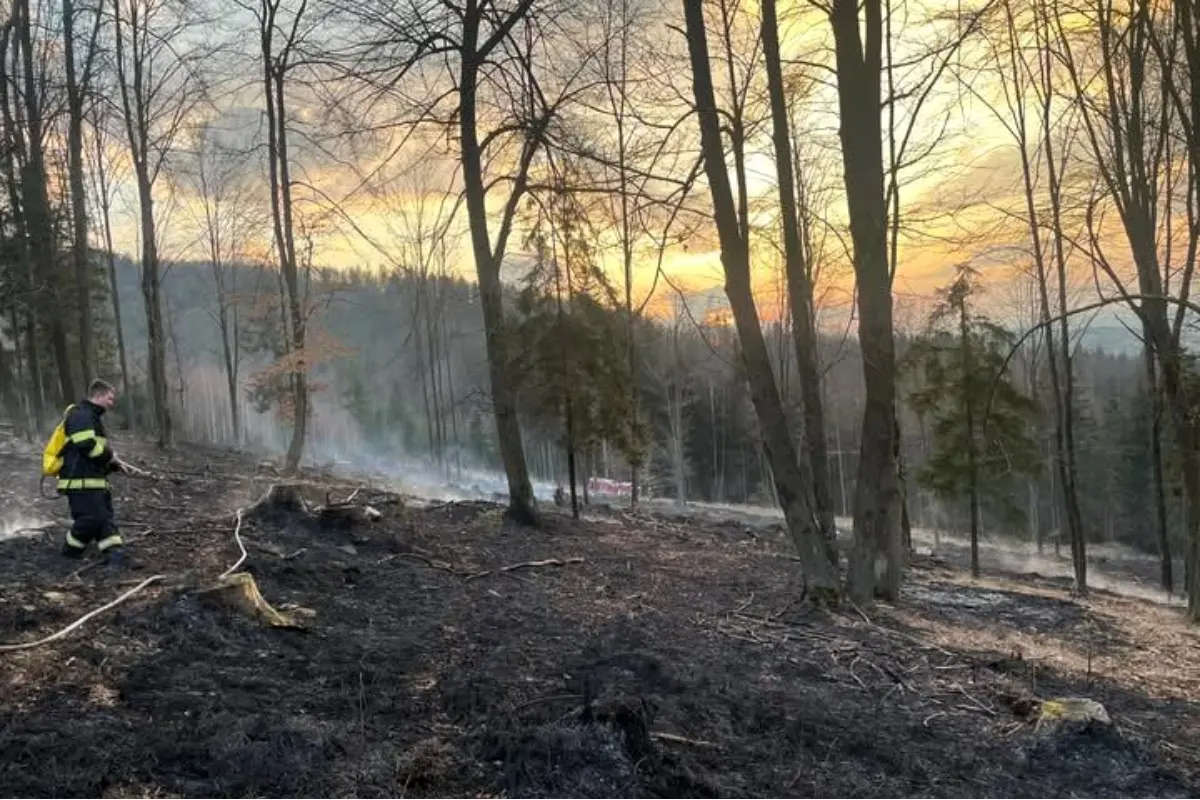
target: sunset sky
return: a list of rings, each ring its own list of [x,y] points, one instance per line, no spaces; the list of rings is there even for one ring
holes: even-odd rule
[[[898,304],[918,305],[964,261],[973,261],[995,282],[1005,282],[1022,259],[1027,233],[1004,222],[1003,209],[1016,210],[1021,201],[1019,167],[1010,137],[989,109],[954,80],[952,67],[923,107],[909,150],[916,153],[937,137],[941,138],[926,160],[906,170],[901,176],[904,224],[896,285]],[[387,268],[404,259],[402,249],[422,206],[413,197],[425,195],[425,209],[437,206],[428,196],[458,191],[457,172],[451,159],[416,169],[398,159],[382,166],[366,156],[352,168],[339,165],[297,146],[297,179],[317,187],[321,198],[313,203],[313,192],[296,189],[302,217],[316,222],[313,260],[320,266]],[[651,310],[667,314],[676,288],[696,294],[701,305],[722,297],[723,276],[715,243],[708,237],[669,249],[663,260],[664,279],[654,282],[657,254],[646,248],[639,255],[634,293],[640,300],[655,286]],[[845,206],[838,188],[842,169],[836,149],[837,106],[834,87],[829,83],[816,86],[803,102],[803,120],[812,127],[810,139],[825,150],[826,181],[833,187],[824,214],[845,241]],[[197,202],[185,186],[170,191],[162,181],[158,210],[162,224],[161,249],[166,259],[205,259]],[[828,61],[828,22],[810,11],[785,25],[785,56]],[[836,237],[830,237],[825,266],[825,303],[834,310],[847,308],[854,288],[848,260]],[[778,255],[761,246],[756,248],[755,272],[761,315],[768,319],[778,315]],[[133,254],[137,252],[136,200],[131,180],[120,186],[114,210],[115,248]],[[764,141],[749,162],[751,195],[771,199],[774,194],[773,163]],[[465,210],[459,206],[453,226],[455,247],[450,268],[469,278],[475,274],[465,230]],[[947,31],[913,25],[900,39],[896,59],[903,60],[905,47],[915,54]],[[218,119],[245,130],[258,126],[259,110],[243,96],[241,105],[223,107]],[[691,205],[705,214],[710,209],[707,191],[702,185],[693,194]],[[990,100],[999,96],[996,87],[976,81],[973,91]],[[900,92],[926,76],[924,71],[900,75]],[[912,20],[937,11],[942,2],[908,10]],[[621,282],[616,254],[607,254],[606,265],[616,284]],[[270,244],[270,227],[264,218],[257,247],[260,253]],[[510,241],[510,260],[520,261],[521,237],[515,234]],[[298,127],[315,115],[300,107]],[[901,132],[912,109],[900,107]],[[381,180],[366,185],[363,178],[368,173]],[[495,195],[489,202],[497,208],[504,199]],[[960,58],[980,57],[964,50]]]

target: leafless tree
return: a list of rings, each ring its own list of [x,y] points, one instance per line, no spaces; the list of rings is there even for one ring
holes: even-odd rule
[[[974,88],[970,73],[963,82],[990,110],[1012,139],[1019,159],[1025,225],[1042,320],[1058,317],[1058,326],[1044,329],[1054,417],[1054,464],[1071,548],[1076,587],[1086,592],[1086,546],[1078,492],[1074,419],[1074,372],[1069,317],[1065,315],[1070,299],[1067,288],[1070,239],[1064,228],[1064,193],[1077,125],[1071,107],[1060,108],[1057,66],[1046,3],[1018,4],[1004,0],[994,7],[990,26],[984,26],[988,73],[1000,99],[993,101]]]
[[[896,357],[895,353],[890,270],[887,244],[888,220],[883,151],[881,84],[883,73],[883,9],[881,0],[865,0],[861,5],[855,0],[833,0],[829,10],[834,35],[842,149],[858,295],[859,342],[862,350],[866,391],[854,518],[854,547],[851,554],[850,591],[860,602],[870,601],[876,593],[892,599],[898,597],[903,565],[900,496],[895,450]]]
[[[92,376],[95,350],[91,302],[92,288],[84,162],[84,136],[85,108],[92,84],[97,62],[98,42],[102,19],[102,3],[88,10],[91,15],[81,69],[76,59],[76,23],[80,16],[75,0],[62,0],[62,28],[68,122],[67,147],[72,230],[72,259],[74,263],[75,283],[80,336],[79,351],[82,378],[86,382]]]
[[[779,40],[779,28],[775,0],[761,0],[761,28],[771,108],[774,150],[789,304],[801,395],[805,442],[799,457],[810,461],[815,509],[822,535],[828,540],[830,560],[836,563],[836,532],[829,477],[827,444],[818,357],[811,269],[798,202],[799,195],[793,167],[789,110],[785,90]]]
[[[248,246],[258,229],[268,221],[259,211],[261,198],[255,187],[252,151],[231,141],[222,141],[220,130],[210,121],[201,124],[194,132],[189,162],[183,170],[183,180],[194,199],[184,206],[192,213],[206,247],[216,294],[216,305],[212,312],[219,331],[222,363],[225,373],[233,435],[236,442],[242,439],[242,421],[240,417],[239,380],[241,361],[240,306],[237,301],[236,270],[239,260],[245,258]]]
[[[561,32],[566,7],[550,3],[535,7],[533,0],[444,2],[436,8],[413,0],[405,3],[362,2],[347,11],[370,35],[350,45],[352,78],[366,85],[372,102],[382,97],[414,114],[389,124],[392,128],[432,126],[448,136],[456,133],[471,246],[478,278],[487,347],[493,409],[509,490],[509,517],[523,523],[536,524],[538,516],[523,446],[508,347],[501,276],[518,209],[530,186],[530,172],[564,106],[583,89],[580,78],[594,53],[580,53]],[[405,76],[428,79],[432,96],[409,99],[399,87]]]
[[[30,0],[16,0],[11,21],[14,34],[14,73],[19,72],[20,80],[16,85],[21,100],[23,143],[19,143],[21,200],[23,204],[23,218],[31,266],[37,279],[33,283],[42,302],[42,320],[48,331],[59,380],[60,399],[64,405],[75,398],[75,389],[65,327],[61,310],[65,299],[62,294],[60,272],[55,253],[55,236],[47,177],[45,150],[48,125],[44,87],[46,63],[35,54]]]
[[[170,445],[173,435],[166,369],[166,331],[163,320],[158,232],[155,215],[155,187],[166,159],[174,147],[187,118],[203,97],[203,85],[198,67],[205,55],[197,34],[198,16],[187,0],[111,0],[116,73],[126,137],[138,190],[141,246],[141,289],[146,312],[148,336],[148,368],[151,398],[159,444]]]
[[[1074,6],[1056,0],[1048,6],[1047,14],[1098,177],[1087,215],[1090,256],[1108,282],[1138,315],[1160,371],[1162,388],[1176,437],[1188,507],[1188,589],[1190,617],[1200,619],[1200,543],[1200,430],[1192,414],[1195,398],[1180,337],[1190,291],[1200,227],[1193,200],[1200,191],[1195,147],[1196,99],[1183,103],[1179,77],[1196,70],[1194,2],[1190,0],[1167,7],[1150,4],[1127,5],[1109,0],[1089,0]],[[1170,260],[1180,253],[1169,212],[1179,200],[1168,188],[1176,167],[1169,160],[1170,144],[1180,129],[1189,152],[1190,164],[1185,188],[1189,218],[1185,227],[1182,266],[1176,270]],[[1111,208],[1128,245],[1136,274],[1137,292],[1126,287],[1127,278],[1108,255],[1106,211]],[[1086,31],[1071,23],[1076,18],[1090,21]],[[1174,317],[1169,313],[1170,299],[1177,299]]]
[[[128,411],[127,417],[131,425],[137,425],[137,402],[131,388],[131,377],[125,337],[121,302],[117,276],[112,225],[112,207],[117,181],[114,175],[115,166],[108,150],[108,145],[111,137],[109,127],[112,122],[112,110],[109,103],[94,97],[90,107],[89,127],[92,134],[91,162],[86,172],[93,181],[92,192],[95,204],[98,208],[108,276],[124,401]]]
[[[757,312],[751,284],[749,228],[744,165],[738,157],[739,147],[744,156],[744,128],[733,126],[730,137],[738,175],[742,177],[736,202],[726,169],[726,154],[710,65],[703,0],[683,0],[696,109],[707,176],[713,203],[713,216],[721,244],[721,257],[726,279],[726,288],[740,340],[742,358],[776,489],[792,539],[801,556],[810,592],[827,602],[840,596],[839,579],[816,515],[811,469],[806,459],[800,458],[794,446]],[[731,28],[727,10],[722,14],[723,30],[727,36]]]

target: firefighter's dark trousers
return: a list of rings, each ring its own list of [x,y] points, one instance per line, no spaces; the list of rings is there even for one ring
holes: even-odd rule
[[[90,542],[95,541],[101,553],[110,554],[121,549],[123,541],[115,525],[112,498],[109,491],[98,489],[84,489],[66,491],[70,511],[73,519],[73,527],[67,535],[64,547],[64,554],[74,556],[82,555]]]

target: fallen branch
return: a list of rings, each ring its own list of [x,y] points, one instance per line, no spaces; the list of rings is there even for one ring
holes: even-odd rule
[[[565,559],[548,559],[537,561],[525,562],[501,567],[494,570],[486,570],[465,576],[465,581],[470,581],[493,574],[512,572],[520,569],[553,566],[559,567],[574,564],[583,563],[584,559],[580,557],[572,557]]]
[[[218,580],[222,580],[236,571],[247,558],[248,554],[240,535],[240,530],[242,526],[243,514],[243,510],[239,508],[236,514],[236,524],[233,534],[236,542],[242,554],[235,563],[218,577]]]
[[[163,579],[164,575],[153,575],[110,602],[89,612],[56,633],[38,640],[24,643],[0,645],[0,652],[9,652],[34,648],[61,639],[93,618],[119,605],[151,584]]]
[[[385,556],[379,563],[384,563],[399,558],[408,558],[418,560],[424,563],[431,568],[447,572],[451,574],[469,579],[472,574],[457,570],[447,563],[436,561],[425,555],[413,552],[406,552]]]

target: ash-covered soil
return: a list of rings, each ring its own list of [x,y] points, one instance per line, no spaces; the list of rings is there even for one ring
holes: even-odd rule
[[[236,513],[280,479],[247,455],[190,446],[172,454],[136,453],[158,480],[120,479],[116,508],[138,570],[122,573],[58,558],[63,527],[0,540],[0,645],[47,637],[155,574],[163,578],[53,643],[0,654],[0,788],[8,796],[746,796],[1196,796],[1200,790],[1197,637],[1175,609],[1100,592],[1080,601],[1049,581],[980,580],[931,562],[914,563],[903,599],[895,606],[822,612],[803,601],[802,582],[784,541],[736,526],[602,510],[580,524],[551,513],[544,531],[509,528],[496,505],[461,503],[422,507],[344,478],[311,472],[303,492],[310,505],[366,504],[382,513],[377,520],[350,521],[272,507],[246,516],[240,531],[249,570],[267,601],[304,624],[302,631],[268,626],[202,592],[242,556],[233,534]],[[64,500],[37,500],[37,462],[30,449],[10,443],[0,458],[0,513],[8,527],[37,527],[65,517]],[[1104,703],[1115,726],[1054,733],[1034,730],[1039,699],[1078,695]]]

